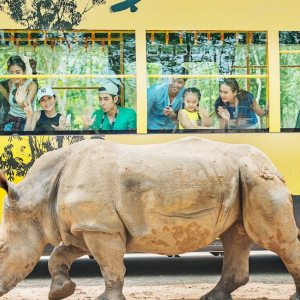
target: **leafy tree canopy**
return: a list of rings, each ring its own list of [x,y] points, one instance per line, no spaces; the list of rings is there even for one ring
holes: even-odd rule
[[[86,13],[94,7],[101,4],[105,4],[105,0],[96,0],[88,1],[82,10],[79,9],[75,0],[38,0],[34,1],[24,0],[19,0],[17,4],[15,0],[0,0],[0,10],[10,16],[10,18],[28,29],[56,30],[71,29],[79,24]]]

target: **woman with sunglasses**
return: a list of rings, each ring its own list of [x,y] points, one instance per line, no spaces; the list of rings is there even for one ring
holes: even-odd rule
[[[35,97],[37,90],[37,84],[33,81],[29,79],[23,78],[11,78],[8,83],[9,91],[8,98],[9,106],[10,106],[8,114],[4,123],[4,131],[23,131],[25,126],[26,120],[26,115],[24,109],[26,105],[32,106],[33,101]],[[25,63],[20,56],[11,56],[7,63],[7,70],[10,75],[26,75],[26,67]]]

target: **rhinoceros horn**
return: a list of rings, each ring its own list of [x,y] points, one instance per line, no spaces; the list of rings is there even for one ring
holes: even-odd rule
[[[8,181],[5,175],[5,171],[4,170],[0,170],[0,187],[4,189],[7,193],[8,197],[10,201],[18,201],[20,197],[20,192],[14,185],[14,184]]]

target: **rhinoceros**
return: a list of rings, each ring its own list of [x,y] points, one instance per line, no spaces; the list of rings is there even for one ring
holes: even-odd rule
[[[205,300],[228,300],[235,289],[247,283],[249,275],[248,261],[251,245],[255,243],[278,254],[293,277],[296,285],[296,293],[289,299],[300,300],[300,245],[298,239],[298,231],[293,214],[292,199],[283,177],[264,153],[250,145],[234,145],[215,142],[200,138],[186,138],[176,141],[154,145],[123,145],[103,140],[86,140],[43,155],[34,164],[23,181],[17,184],[9,182],[2,171],[0,178],[1,187],[6,190],[0,234],[0,295],[5,294],[33,270],[47,243],[57,246],[51,255],[49,262],[49,270],[52,277],[49,299],[63,299],[74,292],[76,286],[67,275],[73,260],[90,252],[99,264],[105,283],[105,291],[96,299],[101,300],[124,300],[123,289],[125,270],[123,259],[125,252],[141,252],[173,255],[193,251],[208,245],[220,236],[224,249],[224,259],[221,279],[214,289],[200,299]]]

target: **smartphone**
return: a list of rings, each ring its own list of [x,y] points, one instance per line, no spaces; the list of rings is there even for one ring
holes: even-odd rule
[[[66,122],[69,123],[71,123],[71,114],[68,114],[66,118]]]

